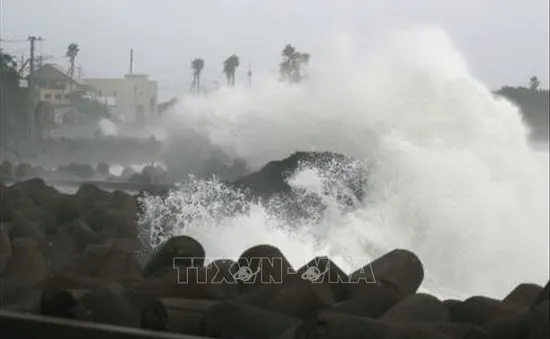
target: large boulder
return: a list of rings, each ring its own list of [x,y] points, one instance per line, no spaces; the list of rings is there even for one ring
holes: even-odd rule
[[[325,152],[297,152],[282,160],[270,162],[260,170],[240,178],[233,182],[232,185],[238,187],[243,188],[249,191],[255,196],[268,198],[276,194],[287,193],[291,193],[291,188],[287,181],[294,172],[302,166],[309,166],[317,168],[323,171],[329,171],[334,164],[338,163],[346,165],[353,163],[352,159],[340,154]],[[353,193],[357,199],[361,200],[363,196],[362,176],[361,173],[349,173],[354,175],[354,177],[346,178],[344,183]]]
[[[35,178],[22,182],[18,183],[12,187],[15,189],[20,189],[26,193],[26,194],[35,206],[50,208],[60,196],[59,192],[54,188],[47,185],[43,179],[39,178]]]
[[[89,224],[94,231],[100,233],[105,230],[111,230],[116,237],[123,237],[134,238],[138,235],[137,218],[137,214],[108,207],[91,205],[82,210],[80,214],[80,218]]]
[[[52,212],[53,212],[59,224],[63,225],[70,222],[79,217],[80,214],[83,207],[82,201],[75,196],[66,194],[62,194],[56,202],[52,208]]]
[[[47,256],[51,265],[52,269],[56,271],[71,268],[75,263],[78,247],[75,238],[68,232],[67,227],[60,227],[56,229],[56,234],[51,238],[47,252]]]
[[[363,172],[357,161],[339,154],[311,152],[298,152],[282,160],[270,162],[258,171],[240,178],[229,185],[245,192],[251,200],[272,201],[268,206],[274,208],[273,212],[277,213],[279,218],[285,219],[290,223],[303,219],[320,218],[327,207],[325,200],[319,193],[330,196],[336,200],[340,206],[347,209],[354,208],[364,195],[363,189],[365,182]],[[314,192],[302,187],[291,187],[288,181],[296,171],[304,168],[315,168],[321,178],[323,187],[321,192]]]
[[[24,286],[33,286],[38,284],[46,279],[48,274],[48,270],[47,263],[37,243],[34,239],[24,238],[14,239],[12,246],[12,253],[7,262],[4,272],[4,276],[6,280]]]
[[[62,289],[48,288],[44,288],[40,300],[40,314],[46,316],[70,319],[74,318],[74,309],[77,305],[77,301],[71,293],[67,291]]]
[[[109,201],[110,206],[117,209],[127,212],[129,214],[133,214],[137,215],[137,200],[131,195],[125,192],[117,190],[111,193]]]
[[[100,239],[100,236],[84,221],[78,218],[65,225],[67,231],[74,239],[77,251],[80,252],[85,249],[87,245],[99,243]]]
[[[102,203],[109,200],[110,193],[100,189],[100,188],[93,184],[86,183],[81,186],[75,195],[78,199],[84,203]]]
[[[119,238],[113,241],[110,248],[100,260],[97,272],[97,278],[114,281],[133,280],[138,280],[141,276],[141,268],[137,259],[134,254],[135,242],[130,239]]]
[[[123,289],[107,288],[100,288],[93,290],[82,296],[77,305],[75,311],[76,319],[85,321],[89,321],[98,323],[132,327],[140,327],[140,311],[135,309],[129,299],[126,293]]]
[[[204,249],[200,243],[194,239],[188,236],[176,236],[171,238],[159,247],[152,255],[150,260],[146,264],[143,271],[144,277],[150,277],[168,268],[172,268],[176,265],[188,266],[190,267],[203,266],[205,253]],[[178,258],[176,263],[174,258]]]
[[[5,224],[0,224],[0,274],[3,272],[6,266],[8,260],[11,255],[12,250],[11,247],[11,242],[8,234],[9,230],[3,225]]]
[[[9,230],[9,236],[12,241],[21,238],[26,238],[33,239],[42,248],[46,247],[47,243],[48,243],[45,230],[39,223],[33,222],[20,221],[20,222],[5,223]]]

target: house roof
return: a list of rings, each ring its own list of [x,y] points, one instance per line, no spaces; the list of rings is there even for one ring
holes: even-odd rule
[[[35,73],[35,77],[45,79],[57,79],[70,80],[78,85],[83,86],[89,86],[83,79],[73,77],[71,78],[68,74],[67,70],[56,64],[46,64],[38,69]]]

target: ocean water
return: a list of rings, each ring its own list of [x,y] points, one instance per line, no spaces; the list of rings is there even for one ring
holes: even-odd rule
[[[417,253],[425,266],[426,278],[422,288],[442,297],[461,297],[474,294],[502,297],[520,282],[547,283],[549,276],[549,188],[548,147],[533,147],[527,139],[528,131],[517,108],[505,100],[498,98],[469,70],[467,61],[446,32],[436,28],[420,28],[393,34],[368,52],[362,52],[346,39],[338,40],[313,54],[309,80],[289,87],[270,74],[255,77],[253,90],[244,87],[224,88],[205,97],[185,97],[169,119],[168,136],[186,128],[201,135],[205,143],[202,152],[213,149],[233,158],[243,158],[252,169],[258,169],[269,161],[282,159],[297,151],[333,151],[353,157],[368,177],[365,187],[366,197],[354,211],[345,210],[325,188],[347,172],[338,171],[335,163],[332,172],[304,166],[289,179],[290,185],[320,196],[328,207],[320,218],[289,221],[284,219],[277,203],[249,204],[241,195],[215,180],[190,180],[172,192],[165,201],[152,196],[145,200],[146,208],[141,218],[142,238],[151,249],[171,235],[187,234],[202,242],[209,257],[236,257],[250,246],[266,243],[279,247],[292,264],[298,267],[317,255],[328,255],[349,272],[393,248],[405,248]],[[178,155],[190,162],[200,161],[200,155],[186,152],[183,144]],[[248,208],[240,212],[232,212],[244,203]]]

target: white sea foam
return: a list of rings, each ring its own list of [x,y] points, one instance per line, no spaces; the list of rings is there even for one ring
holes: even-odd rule
[[[317,150],[339,152],[361,160],[368,174],[365,202],[353,212],[344,213],[336,204],[329,205],[323,218],[314,223],[305,219],[300,225],[291,227],[267,206],[251,205],[249,210],[228,216],[211,212],[242,198],[233,192],[224,191],[219,183],[202,181],[192,184],[204,190],[175,190],[165,203],[150,197],[143,223],[144,227],[159,215],[170,216],[170,226],[162,236],[183,233],[196,237],[205,247],[208,256],[237,256],[249,246],[265,243],[277,245],[296,267],[319,254],[329,254],[348,271],[354,268],[337,258],[350,256],[372,258],[394,248],[406,248],[416,252],[428,271],[424,287],[441,296],[480,294],[501,297],[520,282],[546,283],[549,276],[549,206],[548,150],[533,150],[527,140],[527,130],[516,107],[504,100],[495,98],[487,88],[471,74],[463,57],[443,30],[423,29],[398,33],[365,55],[342,44],[312,53],[311,78],[298,86],[285,86],[272,76],[256,77],[252,92],[244,88],[223,89],[206,97],[186,97],[176,110],[176,118],[230,156],[241,157],[255,169],[269,161],[285,158],[295,151]],[[319,193],[324,181],[315,170],[305,169],[293,177],[291,183]],[[221,196],[207,204],[197,202],[215,193]],[[159,238],[145,232],[149,244],[156,245]],[[335,201],[328,195],[324,201]]]

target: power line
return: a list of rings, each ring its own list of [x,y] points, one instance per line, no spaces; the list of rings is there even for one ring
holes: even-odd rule
[[[19,43],[28,42],[28,38],[22,39],[4,39],[0,38],[0,42],[11,43]]]

